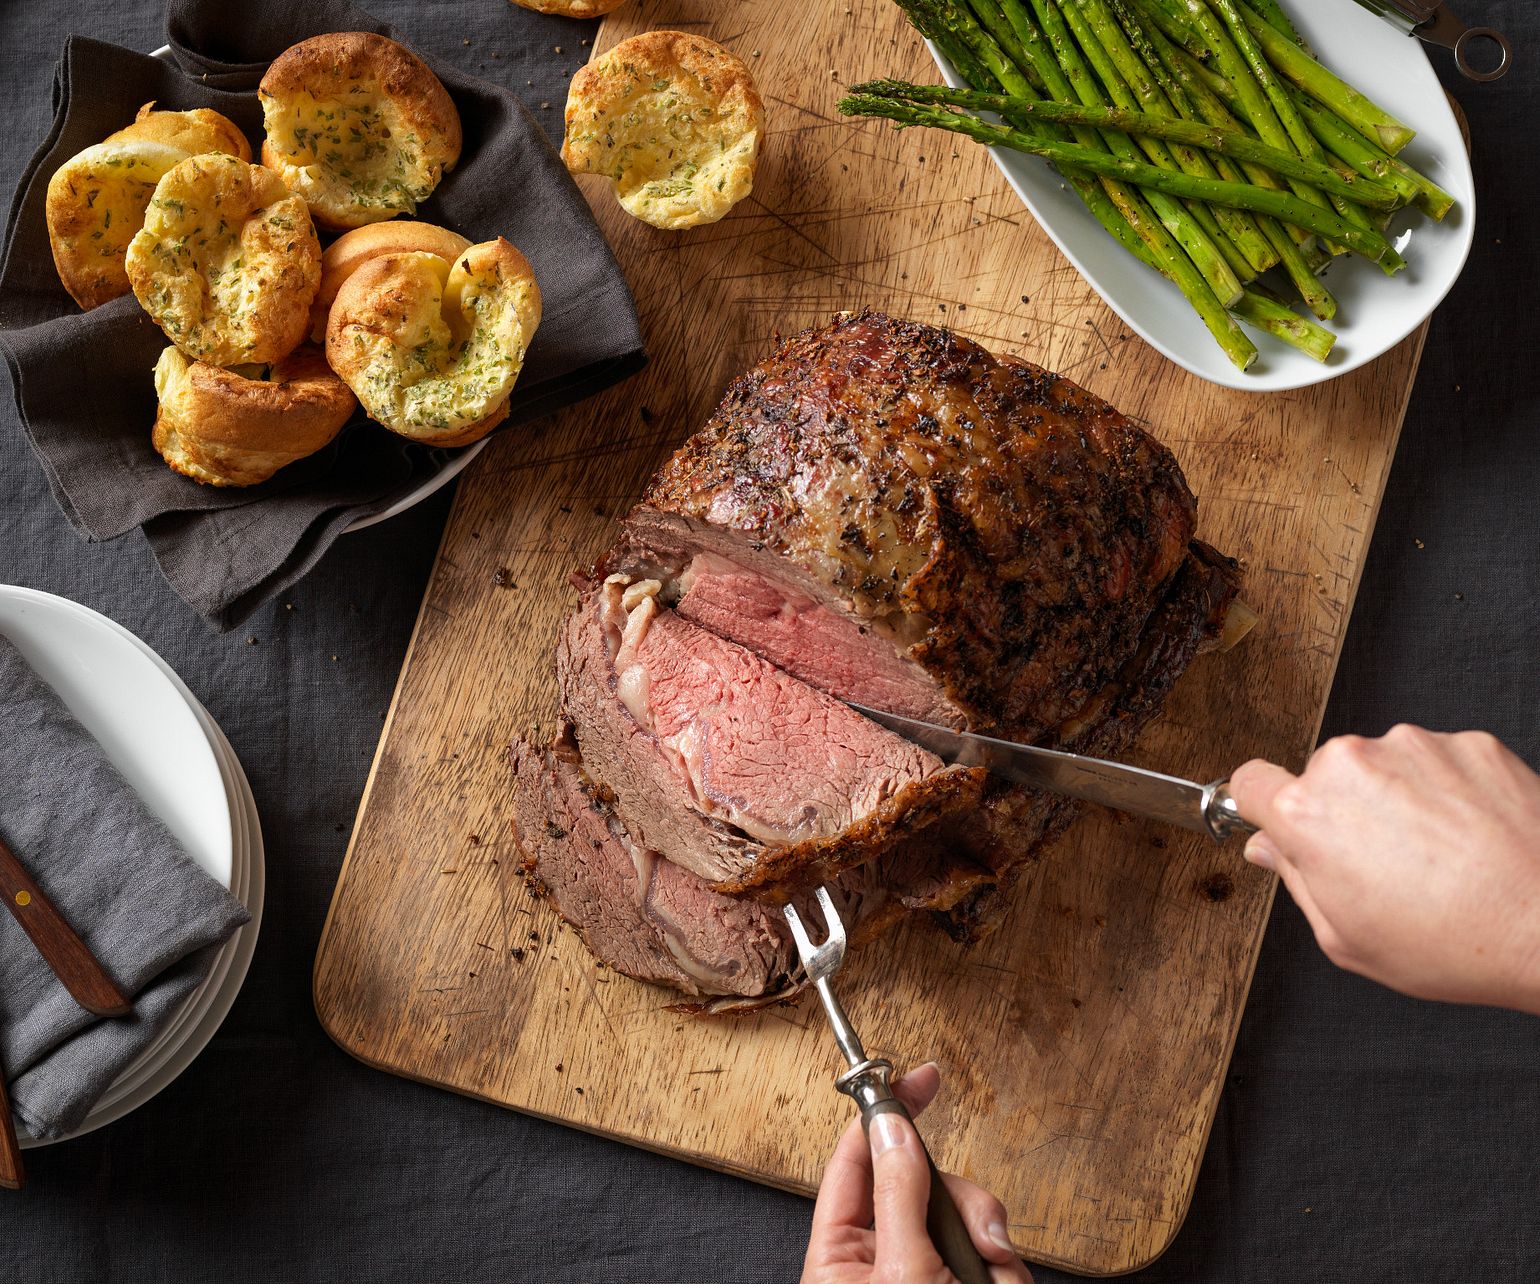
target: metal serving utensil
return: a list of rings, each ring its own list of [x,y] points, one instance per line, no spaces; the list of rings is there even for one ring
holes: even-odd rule
[[[805,973],[818,992],[836,1040],[849,1068],[835,1080],[836,1089],[852,1098],[860,1108],[863,1128],[869,1132],[873,1118],[893,1112],[913,1121],[905,1105],[892,1093],[890,1082],[893,1066],[887,1059],[869,1057],[829,984],[845,959],[847,939],[844,927],[828,889],[820,886],[815,895],[825,923],[825,940],[814,946],[794,905],[783,907]],[[989,1270],[980,1256],[940,1174],[921,1140],[931,1176],[926,1229],[944,1264],[962,1284],[989,1284]]]
[[[1358,0],[1359,4],[1419,39],[1452,50],[1458,70],[1467,78],[1479,82],[1493,81],[1504,75],[1512,64],[1511,49],[1505,36],[1491,27],[1467,27],[1442,0]],[[1495,67],[1485,70],[1475,67],[1470,60],[1471,45],[1484,38],[1495,42],[1501,58]]]
[[[871,720],[935,754],[945,762],[980,767],[1017,783],[1088,801],[1208,834],[1217,841],[1255,832],[1257,827],[1241,815],[1228,788],[1228,778],[1205,784],[1115,762],[952,729],[851,703],[850,707]]]

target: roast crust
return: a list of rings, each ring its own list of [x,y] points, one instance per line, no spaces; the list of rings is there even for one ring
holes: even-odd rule
[[[418,57],[394,40],[369,32],[341,32],[318,35],[288,48],[270,65],[258,88],[266,129],[261,159],[305,199],[317,221],[331,229],[348,229],[414,212],[458,161],[463,144],[460,117],[444,85]]]
[[[732,530],[790,561],[854,615],[899,639],[903,652],[930,673],[967,725],[1029,740],[1047,734],[1115,676],[1137,647],[1146,622],[1186,555],[1196,522],[1196,504],[1171,453],[1114,408],[1069,381],[1024,361],[1000,359],[953,332],[865,311],[801,333],[732,384],[709,422],[666,463],[645,494],[643,504]]]

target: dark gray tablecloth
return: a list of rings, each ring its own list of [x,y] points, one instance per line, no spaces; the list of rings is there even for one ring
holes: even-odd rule
[[[264,1280],[777,1281],[796,1277],[809,1223],[805,1201],[366,1070],[331,1045],[312,1017],[309,968],[335,874],[447,506],[442,497],[388,524],[344,538],[292,595],[229,636],[214,637],[167,589],[138,541],[83,547],[55,508],[8,409],[0,409],[0,577],[64,594],[114,616],[161,651],[226,728],[251,777],[268,836],[268,909],[251,977],[221,1033],[190,1071],[147,1107],[98,1134],[30,1157],[31,1189],[0,1202],[0,1278],[34,1282]],[[1334,970],[1316,953],[1301,916],[1280,897],[1191,1213],[1173,1249],[1142,1281],[1532,1282],[1540,1278],[1540,1020],[1414,1003]],[[1540,309],[1529,295],[1540,275],[1534,227],[1536,120],[1540,118],[1540,12],[1524,0],[1461,0],[1461,15],[1505,28],[1519,51],[1516,71],[1498,85],[1457,88],[1472,125],[1481,202],[1480,237],[1466,274],[1435,320],[1342,662],[1326,730],[1378,732],[1400,718],[1443,728],[1482,725],[1540,764]],[[83,0],[5,0],[0,6],[0,186],[11,184],[48,121],[51,69],[67,30],[149,49],[162,41],[158,0],[102,6]],[[455,40],[431,51],[549,102],[553,131],[584,27],[552,20],[552,44],[568,53],[525,64],[498,40],[505,0],[460,0],[469,46]],[[378,15],[413,30],[410,0],[368,0]]]

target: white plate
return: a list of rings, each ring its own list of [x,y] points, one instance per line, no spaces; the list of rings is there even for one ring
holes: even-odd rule
[[[74,1136],[98,1127],[142,1103],[181,1073],[206,1043],[233,1002],[254,948],[261,908],[263,880],[261,838],[249,787],[222,733],[168,665],[138,638],[107,618],[63,598],[15,586],[0,586],[0,628],[105,748],[113,762],[200,865],[247,905],[254,918],[225,944],[208,975],[154,1041],[111,1087]]]
[[[446,461],[440,469],[384,510],[371,516],[355,519],[342,533],[349,533],[367,528],[390,519],[421,502],[439,490],[460,474],[485,447],[490,439],[484,438],[469,446],[460,449]],[[173,61],[170,46],[164,45],[152,51],[150,56],[169,62]]]
[[[249,879],[244,901],[253,919],[232,938],[221,955],[224,970],[217,986],[186,1021],[175,1045],[165,1050],[152,1067],[137,1063],[110,1091],[75,1132],[57,1140],[70,1140],[110,1123],[143,1105],[175,1080],[211,1041],[236,1000],[246,976],[256,944],[264,903],[265,867],[259,820],[249,784],[223,732],[195,701],[196,708],[227,765],[233,794],[239,797],[250,842]]]
[[[125,632],[104,618],[60,597],[17,586],[0,585],[0,631],[15,644],[41,678],[59,694],[72,713],[100,744],[115,767],[200,866],[228,889],[232,876],[232,819],[217,756],[194,712],[162,664],[119,636]]]
[[[1439,223],[1414,210],[1398,212],[1391,225],[1391,238],[1409,265],[1391,278],[1358,255],[1336,259],[1325,278],[1340,305],[1337,318],[1328,324],[1338,341],[1325,365],[1272,337],[1246,328],[1257,344],[1258,358],[1246,373],[1235,369],[1174,285],[1131,256],[1091,215],[1076,194],[1041,159],[1005,149],[991,149],[996,163],[1038,222],[1092,287],[1145,340],[1183,368],[1215,383],[1247,391],[1278,391],[1312,385],[1344,374],[1388,351],[1426,319],[1455,283],[1473,242],[1475,206],[1473,177],[1460,129],[1420,43],[1347,0],[1285,0],[1288,12],[1322,61],[1418,133],[1401,156],[1457,198],[1458,206]],[[963,82],[935,49],[930,49],[947,82],[958,88]]]

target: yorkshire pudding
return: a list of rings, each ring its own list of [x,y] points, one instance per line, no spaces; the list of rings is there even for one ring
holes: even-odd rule
[[[662,229],[680,229],[717,221],[750,192],[765,118],[762,100],[748,67],[727,49],[703,37],[672,31],[650,31],[623,41],[576,73],[569,89],[562,157],[571,173],[600,173],[612,179],[619,204],[635,217]]]
[[[190,154],[220,150],[250,160],[250,146],[232,121],[209,109],[186,112],[155,111],[152,104],[145,104],[132,124],[70,158],[52,175],[46,192],[45,215],[54,262],[64,287],[81,307],[88,310],[131,291],[123,260],[130,240],[143,224],[146,207],[161,177]]]
[[[439,446],[463,446],[481,438],[507,415],[509,397],[540,319],[540,293],[527,260],[501,237],[464,250],[452,266],[434,253],[393,253],[366,261],[341,285],[329,316],[326,350],[330,364],[355,392],[367,413],[389,429],[418,442]]]
[[[173,343],[192,358],[221,366],[274,362],[291,352],[304,336],[320,276],[320,246],[304,202],[290,192],[275,172],[225,155],[209,154],[182,160],[160,180],[146,212],[144,225],[129,244],[125,266],[136,297]]]
[[[512,0],[516,5],[537,12],[582,19],[600,17],[618,8],[626,0]]]
[[[215,152],[232,155],[249,163],[252,158],[250,144],[243,133],[231,120],[215,110],[202,108],[184,111],[156,110],[153,101],[142,105],[131,124],[109,136],[105,142],[144,140],[179,148],[189,156]]]
[[[391,253],[416,252],[432,253],[450,263],[473,244],[468,239],[444,228],[421,222],[395,220],[385,223],[368,225],[343,234],[324,251],[321,262],[321,283],[311,311],[311,339],[324,344],[327,320],[333,302],[342,283],[367,260]]]
[[[462,140],[459,116],[443,84],[416,56],[396,42],[369,32],[344,32],[313,37],[287,49],[270,66],[258,89],[266,130],[261,159],[307,202],[316,220],[332,229],[354,228],[414,211],[458,160]]]
[[[152,435],[153,444],[173,470],[203,483],[218,486],[248,486],[267,480],[281,467],[314,453],[330,443],[351,415],[357,402],[345,384],[333,373],[320,350],[306,344],[271,366],[246,366],[229,369],[191,360],[173,345],[164,350],[154,370],[159,408]]]

